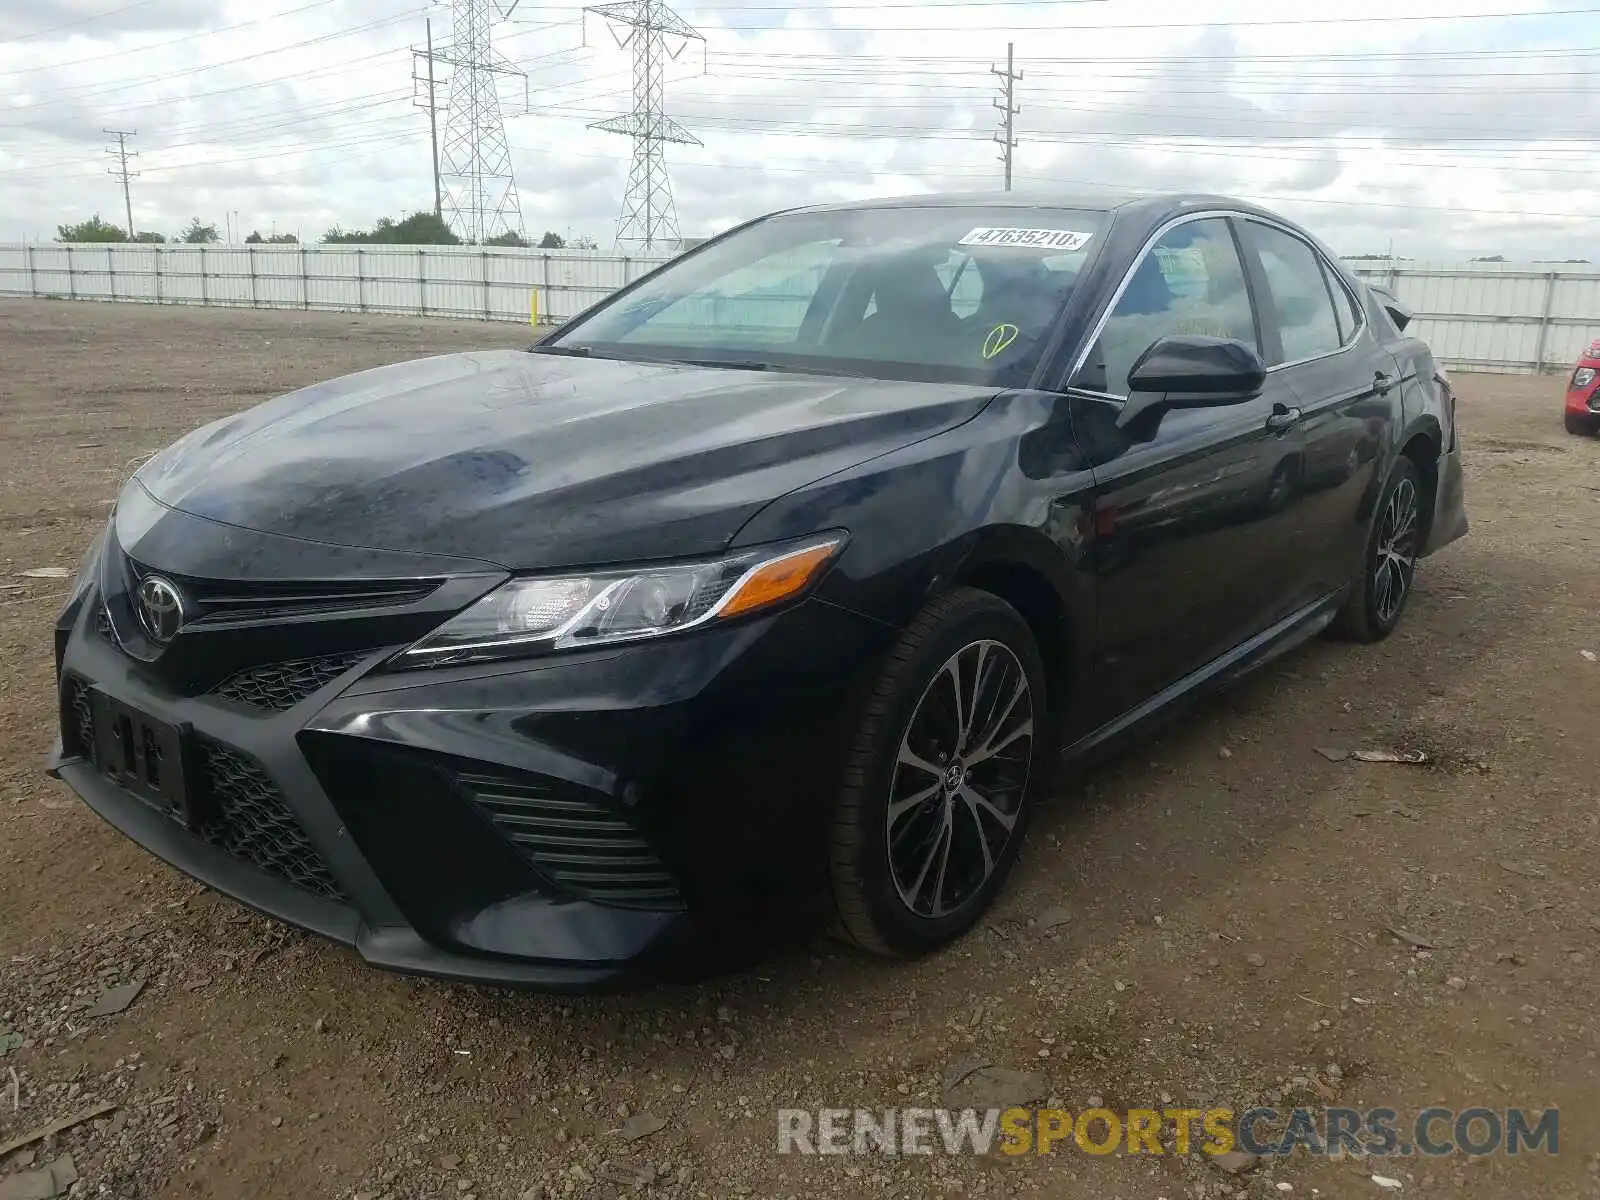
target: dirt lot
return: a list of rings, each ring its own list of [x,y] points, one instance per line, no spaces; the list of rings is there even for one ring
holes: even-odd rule
[[[1600,823],[1600,665],[1580,653],[1600,649],[1600,444],[1561,431],[1558,379],[1461,378],[1472,535],[1424,566],[1407,623],[1381,648],[1313,643],[1083,783],[1036,824],[1013,885],[988,923],[948,953],[909,967],[872,963],[823,941],[716,984],[594,1000],[561,1000],[396,977],[210,894],[120,837],[41,773],[54,734],[50,626],[66,582],[20,577],[30,567],[72,567],[132,463],[197,424],[295,386],[373,364],[467,345],[525,343],[523,328],[389,319],[0,301],[0,716],[8,733],[0,750],[0,1142],[107,1102],[116,1109],[0,1160],[0,1196],[25,1193],[13,1173],[72,1156],[79,1196],[585,1197],[647,1189],[660,1197],[895,1196],[1211,1197],[1432,1195],[1490,1198],[1596,1196],[1600,1105],[1597,828]],[[1338,1102],[1358,1108],[1561,1107],[1559,1154],[1371,1160],[1291,1158],[1235,1176],[1196,1156],[1090,1156],[1068,1146],[1047,1157],[781,1157],[775,1153],[778,1107],[937,1105],[950,1065],[972,1055],[1035,1075],[1033,1090],[1072,1109]],[[1428,766],[1332,762],[1316,748],[1424,748]],[[143,980],[143,990],[120,1015],[90,1015],[107,986]],[[665,1125],[631,1143],[618,1130],[639,1113]]]

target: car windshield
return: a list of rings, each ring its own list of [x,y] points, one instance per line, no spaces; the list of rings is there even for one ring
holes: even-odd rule
[[[881,378],[1024,385],[1044,352],[1057,319],[1107,220],[1105,212],[1053,208],[928,206],[797,213],[767,218],[666,267],[631,291],[571,324],[535,349],[560,353],[860,374]]]

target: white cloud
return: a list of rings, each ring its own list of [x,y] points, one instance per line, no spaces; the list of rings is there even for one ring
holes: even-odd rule
[[[1599,116],[1600,20],[1587,13],[1486,17],[1548,9],[1520,0],[1350,0],[1332,17],[1255,0],[1221,0],[1196,27],[1193,8],[1151,0],[994,3],[714,0],[678,8],[706,34],[671,65],[667,109],[706,144],[667,147],[682,231],[702,235],[775,207],[820,200],[999,185],[992,65],[1014,40],[1020,70],[1016,182],[1033,190],[1087,183],[1228,193],[1258,199],[1300,219],[1344,252],[1394,250],[1413,257],[1587,257],[1599,204],[1585,185]],[[441,43],[449,37],[449,6],[424,0],[274,0],[267,11],[248,0],[36,0],[0,50],[0,238],[51,237],[57,224],[97,213],[121,223],[121,188],[107,173],[105,127],[135,129],[134,225],[171,233],[196,214],[218,226],[298,231],[304,238],[431,206],[427,115],[413,103],[412,56],[429,13]],[[529,72],[529,115],[518,82],[501,87],[527,229],[583,232],[609,243],[628,168],[629,139],[586,127],[631,105],[631,50],[617,48],[605,23],[570,5],[524,0],[495,34],[498,49]]]

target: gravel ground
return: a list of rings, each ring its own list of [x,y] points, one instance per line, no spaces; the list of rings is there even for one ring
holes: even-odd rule
[[[1036,822],[1013,883],[986,924],[948,952],[914,965],[882,965],[819,939],[747,973],[702,985],[600,999],[556,999],[377,974],[349,952],[250,913],[168,869],[102,823],[41,771],[54,732],[50,624],[66,583],[21,572],[73,565],[131,464],[199,423],[305,383],[378,363],[470,345],[523,345],[525,328],[390,318],[0,301],[0,714],[9,733],[0,747],[0,1144],[67,1117],[86,1120],[0,1157],[0,1199],[69,1190],[72,1196],[541,1197],[1020,1196],[1128,1198],[1429,1195],[1484,1198],[1596,1196],[1599,894],[1593,865],[1600,814],[1600,740],[1594,736],[1600,643],[1600,444],[1561,431],[1559,379],[1461,376],[1472,534],[1424,566],[1406,624],[1381,648],[1314,642],[1075,786]],[[1073,1108],[1275,1103],[1561,1109],[1560,1153],[1374,1161],[1296,1157],[1233,1176],[1197,1155],[802,1157],[776,1154],[776,1109],[938,1104],[953,1065],[974,1060],[1020,1071],[1019,1092]],[[1329,761],[1326,747],[1425,749],[1424,766]]]

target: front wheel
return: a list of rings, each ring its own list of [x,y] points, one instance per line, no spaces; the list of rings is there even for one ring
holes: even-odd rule
[[[1582,435],[1592,435],[1600,426],[1600,417],[1590,418],[1570,412],[1565,415],[1565,428],[1569,434]]]
[[[1395,464],[1378,503],[1360,573],[1331,627],[1334,634],[1347,640],[1366,643],[1382,641],[1397,627],[1412,590],[1416,563],[1421,551],[1422,515],[1422,490],[1418,471],[1410,459],[1402,456]]]
[[[839,934],[865,949],[890,957],[916,957],[967,931],[989,906],[1015,861],[1042,752],[1045,704],[1043,665],[1031,630],[1014,609],[991,593],[963,587],[929,602],[887,656],[865,705],[846,763],[844,785],[833,818],[830,874]]]

